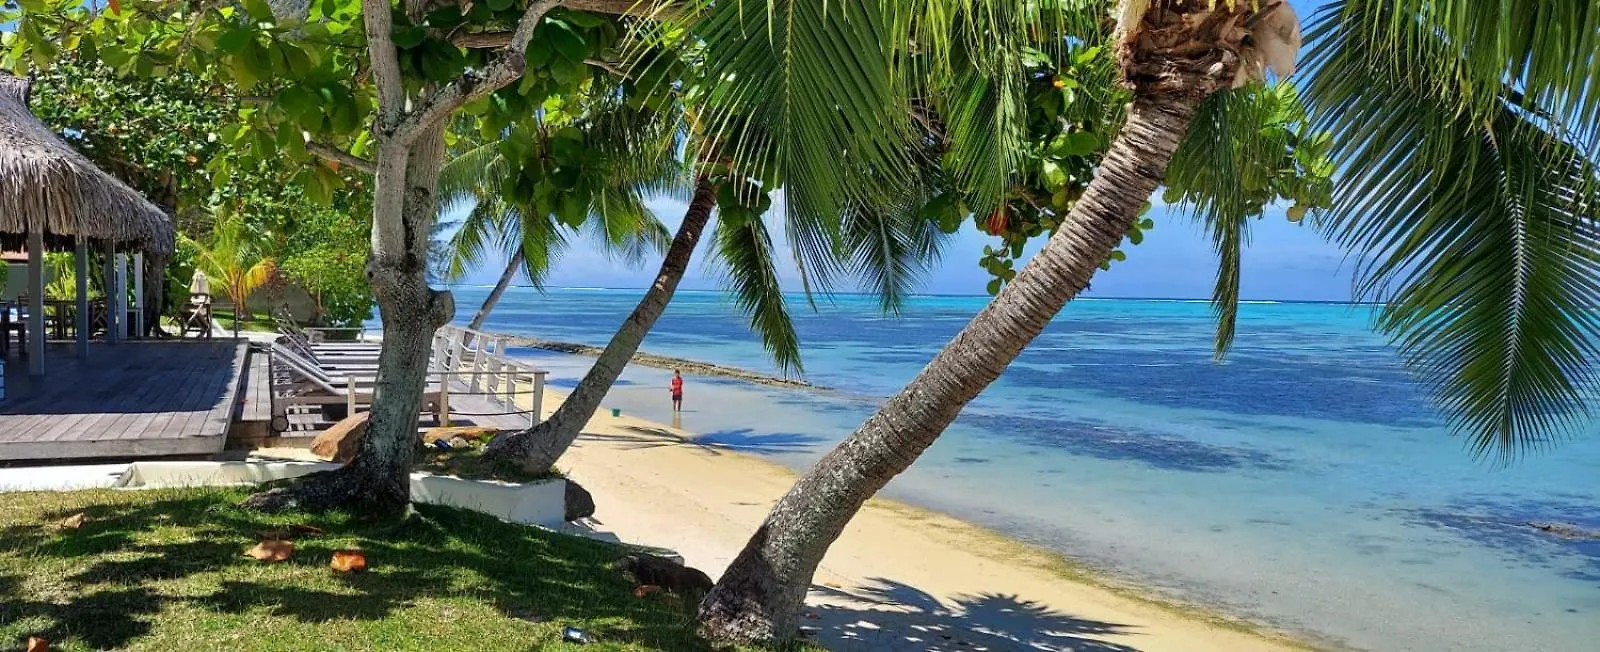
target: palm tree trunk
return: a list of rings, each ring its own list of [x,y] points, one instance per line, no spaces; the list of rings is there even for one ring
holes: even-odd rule
[[[481,329],[483,323],[496,305],[523,264],[524,254],[520,246],[508,261],[506,267],[493,290],[486,298],[468,326],[468,331],[477,331]],[[472,340],[472,333],[470,332],[464,335],[464,344],[470,345]]]
[[[493,440],[484,454],[488,457],[536,473],[547,471],[577,438],[654,324],[667,307],[683,275],[716,203],[717,188],[703,175],[697,179],[693,196],[678,230],[665,256],[654,284],[614,335],[587,374],[551,417],[532,428]]]
[[[1131,107],[1128,122],[1109,149],[1098,174],[1052,238],[1012,281],[905,387],[797,481],[771,512],[701,605],[698,613],[707,633],[716,639],[731,641],[782,640],[797,630],[796,618],[815,571],[828,548],[865,501],[914,462],[971,400],[992,383],[1018,354],[1086,284],[1121,239],[1163,177],[1166,166],[1186,132],[1189,119],[1205,94],[1138,94]]]

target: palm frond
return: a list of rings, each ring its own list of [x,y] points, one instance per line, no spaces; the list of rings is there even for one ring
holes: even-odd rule
[[[1509,78],[1520,96],[1510,103],[1522,110],[1538,109],[1555,118],[1544,126],[1560,139],[1592,156],[1600,146],[1600,56],[1600,5],[1584,1],[1504,0],[1488,5],[1470,0],[1339,0],[1323,6],[1313,22],[1324,27],[1336,22],[1342,26],[1337,45],[1362,58],[1374,72],[1412,83],[1419,94],[1435,97],[1480,122],[1493,120],[1510,98],[1500,90]],[[1401,54],[1426,51],[1442,56],[1416,60]],[[1332,41],[1312,48],[1322,51]]]
[[[865,201],[891,194],[893,186],[880,183],[907,169],[908,122],[906,88],[892,72],[894,53],[900,46],[880,0],[843,0],[825,3],[806,0],[771,0],[765,3],[718,2],[691,13],[686,22],[698,52],[700,88],[690,95],[690,107],[704,136],[717,145],[713,160],[731,163],[737,176],[761,180],[768,190],[780,179],[787,196],[781,207],[787,238],[808,286],[827,291],[838,269],[838,220],[850,201]],[[869,170],[878,173],[871,176],[850,173]]]
[[[476,146],[449,160],[440,170],[437,191],[439,198],[438,204],[440,212],[453,210],[486,194],[494,192],[499,186],[499,180],[509,173],[507,164],[499,149],[498,143],[485,143]]]
[[[519,237],[510,240],[512,247],[519,247],[523,257],[522,273],[536,290],[543,291],[552,270],[569,245],[564,226],[560,224],[550,215],[533,215],[517,212],[512,216],[520,225],[516,230]]]
[[[766,350],[782,373],[803,373],[798,337],[786,306],[777,272],[770,234],[760,217],[730,219],[727,215],[719,217],[716,227],[713,254],[707,261],[720,267],[724,283],[741,309],[749,315],[751,328],[760,335]]]
[[[892,207],[858,205],[846,213],[843,219],[843,244],[850,271],[878,298],[881,310],[889,314],[899,314],[907,297],[923,284],[928,274],[937,266],[944,246],[953,236],[942,232],[936,223],[918,214],[923,202],[915,201]]]
[[[500,250],[505,250],[504,241],[509,232],[508,226],[517,222],[520,213],[497,195],[486,195],[476,203],[448,240],[447,262],[444,267],[444,277],[450,281],[458,281],[481,263],[491,246]]]
[[[1593,159],[1568,131],[1541,116],[1550,115],[1496,76],[1497,101],[1483,107],[1483,98],[1470,98],[1472,107],[1440,101],[1438,69],[1460,74],[1449,84],[1478,85],[1466,95],[1490,93],[1473,68],[1505,53],[1479,54],[1477,47],[1500,48],[1507,43],[1485,36],[1485,43],[1458,41],[1468,26],[1437,23],[1476,19],[1431,8],[1404,21],[1366,16],[1370,2],[1347,2],[1319,13],[1310,30],[1315,77],[1305,90],[1322,127],[1332,133],[1336,163],[1345,171],[1335,212],[1326,225],[1331,237],[1362,256],[1357,289],[1360,296],[1387,300],[1376,322],[1427,382],[1453,428],[1471,437],[1472,450],[1508,461],[1522,450],[1542,448],[1579,425],[1588,412],[1587,395],[1595,389],[1600,325],[1592,309],[1600,302],[1600,244],[1592,218],[1600,202]],[[1516,59],[1518,71],[1545,60],[1530,52]],[[1391,60],[1424,63],[1424,70],[1398,69]],[[1528,82],[1560,97],[1553,80]],[[1392,50],[1380,56],[1367,50],[1374,42]]]
[[[1267,86],[1257,83],[1211,95],[1202,105],[1191,122],[1190,131],[1168,166],[1168,199],[1202,223],[1220,259],[1213,295],[1213,310],[1219,321],[1214,354],[1219,360],[1225,356],[1236,334],[1241,248],[1249,243],[1249,219],[1260,217],[1270,201],[1290,193],[1277,186],[1280,171],[1295,166],[1295,150],[1305,117],[1292,85]]]

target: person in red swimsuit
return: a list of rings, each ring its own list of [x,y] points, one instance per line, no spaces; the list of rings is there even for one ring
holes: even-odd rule
[[[680,412],[682,403],[683,393],[683,380],[679,371],[675,369],[673,378],[671,380],[670,388],[674,412]]]

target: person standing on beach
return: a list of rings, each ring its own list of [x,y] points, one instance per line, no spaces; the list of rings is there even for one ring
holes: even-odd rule
[[[681,408],[683,393],[683,380],[678,369],[674,369],[674,374],[670,384],[671,395],[674,412],[681,412]]]

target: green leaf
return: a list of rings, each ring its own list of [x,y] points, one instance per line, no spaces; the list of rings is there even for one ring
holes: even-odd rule
[[[1001,288],[1002,284],[1002,279],[998,278],[995,278],[990,280],[986,286],[987,293],[992,296],[997,295]]]
[[[547,38],[551,48],[558,55],[573,63],[581,63],[587,58],[588,46],[583,36],[574,28],[564,21],[557,19],[546,19],[540,29],[548,34]]]
[[[397,25],[392,30],[392,40],[398,49],[412,49],[421,45],[427,38],[427,33],[425,27],[414,25]]]
[[[252,19],[259,22],[274,22],[274,16],[271,7],[263,0],[242,0],[241,5]]]
[[[216,49],[225,54],[239,54],[254,37],[254,33],[251,29],[232,26],[228,26],[216,40]]]

